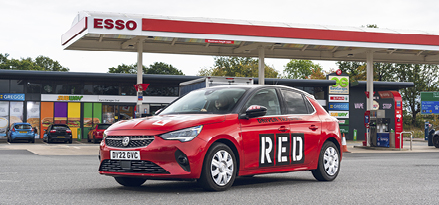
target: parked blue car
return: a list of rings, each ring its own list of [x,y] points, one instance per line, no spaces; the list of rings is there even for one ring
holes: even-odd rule
[[[8,142],[12,142],[22,140],[26,140],[32,143],[36,142],[35,141],[35,134],[31,124],[27,123],[13,123],[10,128],[8,128],[7,136],[7,140]]]

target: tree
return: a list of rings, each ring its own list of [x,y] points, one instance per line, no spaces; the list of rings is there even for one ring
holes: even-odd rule
[[[172,65],[161,62],[156,62],[148,67],[144,73],[147,74],[157,74],[174,75],[184,75],[182,71],[172,66]]]
[[[323,70],[319,64],[316,64],[309,60],[298,60],[292,59],[284,68],[283,74],[282,78],[297,79],[325,79],[325,75],[323,72]]]
[[[8,59],[9,55],[9,54],[5,53],[7,54],[0,54],[0,69],[21,70],[29,70],[50,71],[69,71],[69,69],[60,65],[60,63],[51,59],[48,57],[43,56],[39,56],[34,60],[31,58],[21,58],[20,60],[16,59]]]
[[[118,67],[113,67],[109,68],[108,74],[109,73],[119,73],[132,74],[136,74],[137,72],[137,65],[135,64],[129,65],[124,64],[120,65],[116,66]],[[144,72],[146,68],[143,65],[143,70]]]
[[[172,66],[172,65],[161,62],[154,62],[156,63],[152,64],[148,67],[143,66],[143,73],[146,74],[156,74],[175,75],[184,75],[182,71]],[[109,68],[108,74],[109,73],[119,73],[132,74],[136,74],[137,72],[137,64],[127,65],[123,64],[116,67]]]
[[[243,77],[257,77],[259,69],[259,61],[256,59],[248,57],[215,57],[214,60],[215,60],[214,67],[209,69],[210,68],[205,68],[198,71],[197,76],[220,76]],[[269,66],[265,65],[264,74],[265,78],[277,78],[279,74],[275,69]]]
[[[399,82],[413,82],[415,87],[407,87],[400,90],[403,99],[404,107],[410,108],[406,110],[411,114],[411,125],[418,127],[422,125],[416,123],[416,117],[419,112],[421,107],[420,102],[420,93],[423,91],[437,91],[439,88],[439,65],[419,64],[395,64],[394,68],[395,68],[397,74],[394,76],[393,80]]]

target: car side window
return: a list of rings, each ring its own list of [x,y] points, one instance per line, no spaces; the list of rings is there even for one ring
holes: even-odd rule
[[[267,112],[266,116],[273,115],[279,115],[281,114],[279,101],[278,98],[276,91],[274,88],[270,88],[272,89],[265,89],[257,91],[250,99],[245,105],[245,109],[252,105],[258,105],[263,106],[267,108]]]
[[[282,89],[281,90],[282,94],[287,105],[286,110],[287,114],[308,114],[308,110],[304,100],[302,94],[290,90]]]

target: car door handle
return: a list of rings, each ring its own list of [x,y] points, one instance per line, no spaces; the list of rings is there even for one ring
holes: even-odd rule
[[[286,126],[282,126],[277,129],[280,130],[278,131],[285,132],[289,130]]]
[[[318,129],[318,126],[312,125],[308,128],[314,131]]]

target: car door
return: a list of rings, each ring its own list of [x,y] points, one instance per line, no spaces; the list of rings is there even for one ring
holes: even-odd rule
[[[248,170],[264,168],[269,170],[269,168],[288,164],[288,151],[286,144],[288,144],[289,129],[289,123],[281,120],[280,116],[281,112],[280,102],[278,94],[275,88],[263,88],[253,93],[245,104],[241,112],[244,113],[247,108],[251,106],[256,105],[267,107],[268,110],[266,115],[264,116],[247,119],[240,119],[241,133],[243,143],[244,161],[242,166],[244,170]],[[280,146],[276,145],[277,142]]]
[[[284,111],[290,124],[290,130],[292,141],[292,156],[291,163],[305,166],[310,164],[318,155],[320,150],[318,149],[319,141],[322,131],[322,124],[320,119],[316,113],[314,108],[309,101],[309,99],[303,94],[292,89],[282,88],[281,91],[283,97]]]

